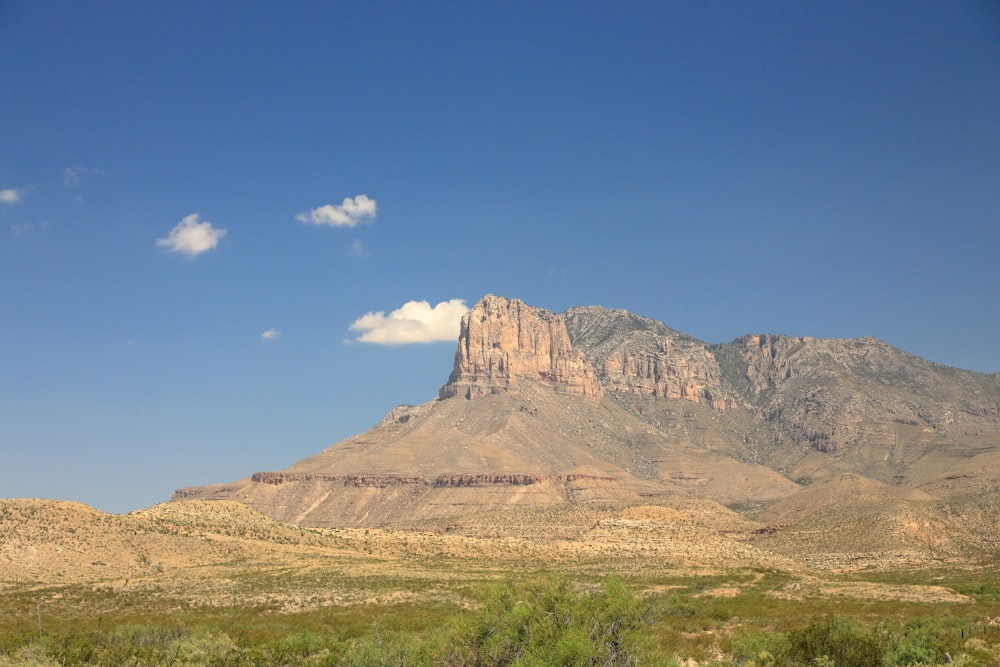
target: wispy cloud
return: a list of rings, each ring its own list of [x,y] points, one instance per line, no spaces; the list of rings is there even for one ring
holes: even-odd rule
[[[345,198],[340,205],[328,204],[294,216],[301,222],[321,226],[329,226],[354,228],[366,219],[374,219],[377,212],[377,202],[362,193],[352,198]]]
[[[386,315],[384,311],[370,312],[360,317],[350,325],[350,330],[361,334],[353,341],[383,345],[400,345],[457,340],[462,315],[469,310],[463,299],[454,299],[436,304],[433,308],[428,301],[410,301]]]
[[[369,253],[360,239],[355,239],[352,243],[350,247],[350,254],[356,257],[361,258],[365,258],[370,256],[370,253]]]
[[[279,337],[280,333],[278,329],[274,328],[270,328],[261,334],[261,338],[264,340],[273,340]]]
[[[172,252],[177,252],[191,258],[216,247],[221,239],[226,235],[227,230],[214,227],[209,221],[199,222],[199,215],[195,213],[185,217],[172,229],[167,237],[156,240],[158,246],[165,247]]]
[[[52,221],[43,221],[38,223],[29,223],[13,224],[9,225],[11,232],[16,236],[33,232],[46,230],[54,224]]]
[[[85,167],[75,166],[64,169],[64,185],[69,186],[77,185],[90,178],[103,175],[103,173],[98,167]]]
[[[7,204],[15,204],[21,202],[25,194],[24,190],[19,190],[11,188],[0,190],[0,203]]]

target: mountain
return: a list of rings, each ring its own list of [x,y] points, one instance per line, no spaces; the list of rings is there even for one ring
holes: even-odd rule
[[[556,506],[587,503],[651,503],[671,497],[703,498],[739,508],[761,507],[795,495],[820,482],[852,474],[884,487],[901,487],[941,499],[993,488],[1000,474],[1000,378],[941,366],[906,353],[873,338],[830,340],[762,334],[744,336],[726,345],[712,345],[630,312],[590,306],[557,313],[489,294],[463,317],[452,372],[435,401],[393,409],[380,424],[281,471],[258,473],[231,484],[179,489],[173,499],[225,499],[239,501],[281,521],[312,526],[382,525],[459,516],[517,506]]]

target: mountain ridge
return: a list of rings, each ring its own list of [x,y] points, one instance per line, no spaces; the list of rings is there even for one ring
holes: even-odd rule
[[[998,378],[929,362],[874,338],[830,339],[750,333],[725,344],[711,344],[629,311],[591,306],[571,308],[561,314],[495,295],[486,295],[463,316],[452,371],[437,398],[420,405],[395,407],[377,426],[276,473],[260,473],[232,484],[178,490],[174,498],[223,498],[240,500],[279,520],[306,525],[382,525],[516,505],[635,501],[641,498],[700,497],[731,505],[751,506],[777,501],[812,483],[848,473],[945,496],[995,482],[1000,455],[1000,385]],[[436,484],[437,479],[465,479],[460,485]]]

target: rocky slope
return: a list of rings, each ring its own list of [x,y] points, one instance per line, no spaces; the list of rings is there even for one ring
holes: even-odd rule
[[[851,473],[887,484],[922,488],[940,497],[991,487],[1000,467],[1000,385],[995,377],[947,368],[909,355],[875,339],[831,340],[755,334],[714,346],[627,311],[581,306],[560,314],[492,295],[483,298],[463,317],[453,370],[436,401],[394,409],[378,426],[279,472],[259,473],[230,485],[179,490],[174,498],[234,498],[282,521],[307,525],[381,525],[509,507],[632,502],[647,498],[703,497],[734,506],[767,503],[797,493],[801,486]]]
[[[592,307],[582,307],[569,310],[564,317],[572,343],[589,361],[605,390],[660,398],[679,399],[706,404],[720,411],[735,405],[734,399],[723,391],[720,366],[707,345],[688,335],[674,331],[662,323],[635,315],[627,311]]]
[[[890,483],[925,484],[936,482],[979,457],[985,472],[1000,443],[1000,392],[996,383],[988,376],[934,364],[894,348],[877,339],[835,340],[756,335],[743,337],[715,350],[730,390],[740,395],[756,416],[760,425],[749,436],[761,460],[772,467],[784,469],[801,481],[824,478],[842,472],[856,472]]]

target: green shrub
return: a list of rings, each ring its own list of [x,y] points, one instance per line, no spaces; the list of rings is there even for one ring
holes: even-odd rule
[[[168,650],[174,655],[174,664],[184,665],[201,666],[224,664],[230,659],[238,655],[237,645],[226,634],[218,633],[199,633],[182,637],[171,644]]]
[[[789,656],[798,664],[816,665],[829,663],[838,667],[882,667],[885,650],[880,637],[864,630],[857,625],[836,617],[827,617],[823,619],[813,621],[803,628],[791,630],[788,636],[790,644]]]
[[[486,600],[485,609],[472,633],[464,637],[469,664],[485,667],[498,667],[508,665],[598,665],[621,666],[665,664],[665,660],[653,651],[648,630],[648,610],[619,579],[612,578],[605,581],[599,594],[589,595],[575,592],[565,577],[519,585],[509,583],[494,589]]]
[[[431,632],[429,639],[409,632],[397,632],[386,634],[376,632],[373,636],[361,638],[354,641],[339,661],[329,663],[345,667],[413,667],[456,664],[466,664],[462,662],[454,663],[448,661],[446,644],[437,641],[439,633]]]
[[[944,654],[950,649],[944,638],[945,632],[932,621],[923,619],[915,619],[906,623],[902,630],[893,632],[886,653],[886,664],[904,666],[911,665],[933,665],[944,661]]]
[[[43,647],[37,644],[25,646],[8,656],[0,656],[0,667],[58,667],[59,663],[47,656]]]
[[[791,644],[786,633],[774,631],[758,631],[743,634],[733,638],[731,642],[731,651],[736,665],[751,667],[778,667],[786,664],[791,650]]]

